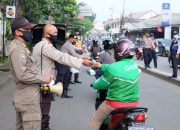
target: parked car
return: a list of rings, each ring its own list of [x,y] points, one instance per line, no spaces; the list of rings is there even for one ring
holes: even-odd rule
[[[164,57],[167,57],[169,53],[170,47],[172,40],[173,39],[157,39],[158,53],[158,55],[160,55]]]

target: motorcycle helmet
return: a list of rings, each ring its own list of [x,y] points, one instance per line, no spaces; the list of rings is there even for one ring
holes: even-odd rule
[[[133,43],[131,43],[133,42],[127,39],[123,39],[119,41],[113,46],[114,52],[114,57],[116,61],[119,61],[124,58],[133,58],[133,57],[135,53],[135,47]]]
[[[152,33],[150,33],[150,37],[154,38],[154,34]]]
[[[93,40],[93,45],[97,45],[98,43],[98,41],[97,40]]]
[[[110,40],[105,40],[102,42],[104,46],[104,50],[111,49],[112,49],[112,44]]]

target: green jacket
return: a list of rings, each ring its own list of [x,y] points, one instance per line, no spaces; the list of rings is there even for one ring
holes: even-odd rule
[[[138,65],[131,59],[126,58],[128,59],[123,59],[117,62],[115,62],[111,64],[102,64],[101,70],[103,71],[103,75],[98,79],[93,82],[93,88],[98,89],[104,89],[108,88],[107,96],[106,99],[115,101],[124,102],[134,102],[138,100],[139,98],[139,82],[138,80],[139,76],[139,72]]]

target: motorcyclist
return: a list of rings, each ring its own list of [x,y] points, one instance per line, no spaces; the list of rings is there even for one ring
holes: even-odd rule
[[[112,48],[113,46],[113,42],[112,44],[110,40],[104,40],[103,42],[104,50],[104,51],[101,55],[100,53],[100,57],[99,62],[103,64],[110,64],[114,62],[115,62],[114,56],[114,52]],[[96,70],[96,74],[95,77],[98,78],[102,75],[102,73],[101,69],[97,69],[99,70]]]
[[[98,41],[97,40],[93,40],[93,43],[90,50],[92,58],[95,59],[99,56],[101,51],[102,51],[101,47],[98,45]]]
[[[114,110],[118,108],[127,107],[137,106],[139,102],[139,79],[138,81],[139,75],[140,70],[139,72],[138,66],[132,59],[134,55],[134,45],[130,40],[126,39],[122,39],[113,47],[114,51],[114,58],[117,61],[111,64],[103,64],[101,65],[100,63],[96,64],[97,67],[101,67],[102,72],[103,70],[103,75],[98,79],[91,84],[92,87],[99,90],[108,88],[107,93],[106,100],[101,104],[97,110],[93,115],[89,124],[88,130],[99,130],[100,127],[105,118]]]

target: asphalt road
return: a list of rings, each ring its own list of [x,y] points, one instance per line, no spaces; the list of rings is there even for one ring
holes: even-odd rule
[[[179,130],[180,126],[180,110],[179,112],[180,104],[178,100],[180,97],[180,87],[160,79],[156,78],[144,73],[140,74],[140,86],[141,97],[140,102],[141,102],[139,106],[147,107],[149,109],[148,116],[149,117],[145,125],[151,126],[155,126],[156,130]],[[90,82],[95,78],[86,74],[86,68],[83,68],[81,73],[80,78],[83,83],[81,84],[70,85],[71,90],[69,94],[73,95],[75,97],[72,99],[64,99],[57,97],[55,102],[52,102],[51,117],[51,122],[50,127],[51,125],[52,130],[87,130],[87,126],[90,118],[94,110],[94,103],[96,95],[96,91],[89,87]],[[14,130],[15,126],[15,112],[12,103],[12,89],[14,85],[11,79],[4,87],[0,88],[0,130]]]

